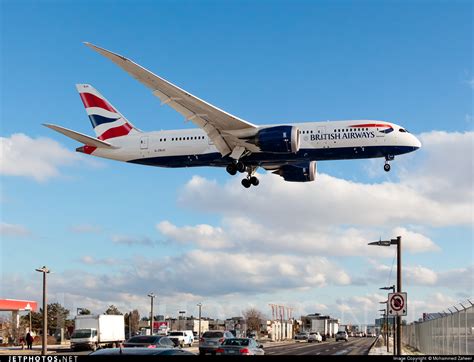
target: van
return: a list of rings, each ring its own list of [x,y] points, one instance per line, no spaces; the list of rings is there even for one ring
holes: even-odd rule
[[[194,341],[194,336],[192,331],[190,330],[187,330],[183,331],[171,331],[168,335],[169,338],[174,342],[175,346],[185,347],[183,346],[185,345],[189,345],[187,346],[191,347]]]

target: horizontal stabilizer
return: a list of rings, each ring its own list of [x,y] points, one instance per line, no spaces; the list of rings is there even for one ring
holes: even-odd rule
[[[43,124],[44,126],[54,130],[66,136],[86,145],[87,145],[99,148],[105,148],[114,149],[118,147],[116,147],[109,143],[89,136],[78,132],[61,127],[56,125],[48,124]]]

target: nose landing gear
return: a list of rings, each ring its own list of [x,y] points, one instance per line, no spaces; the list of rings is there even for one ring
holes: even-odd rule
[[[393,155],[388,155],[386,156],[385,157],[385,161],[386,159],[384,166],[384,171],[389,172],[391,169],[391,165],[390,167],[389,161],[391,161],[395,158],[394,157]]]

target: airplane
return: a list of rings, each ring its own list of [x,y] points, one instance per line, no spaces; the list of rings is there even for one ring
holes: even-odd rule
[[[259,167],[278,175],[289,182],[303,182],[314,181],[316,177],[316,165],[318,161],[354,159],[385,158],[384,171],[390,171],[390,163],[396,156],[414,151],[421,147],[420,141],[405,128],[391,122],[375,120],[356,120],[256,125],[226,112],[202,100],[142,67],[131,60],[85,41],[84,44],[109,59],[151,90],[152,94],[184,116],[186,121],[191,121],[200,128],[144,132],[137,128],[90,84],[76,84],[77,88],[97,138],[52,124],[43,125],[83,144],[76,151],[99,157],[144,165],[175,168],[204,166],[225,167],[228,174],[247,173],[240,183],[246,188],[260,184],[255,172]]]

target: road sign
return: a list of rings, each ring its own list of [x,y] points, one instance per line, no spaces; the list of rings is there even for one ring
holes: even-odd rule
[[[407,293],[405,292],[401,292],[399,293],[389,293],[388,296],[388,315],[391,316],[406,316],[407,314]]]

